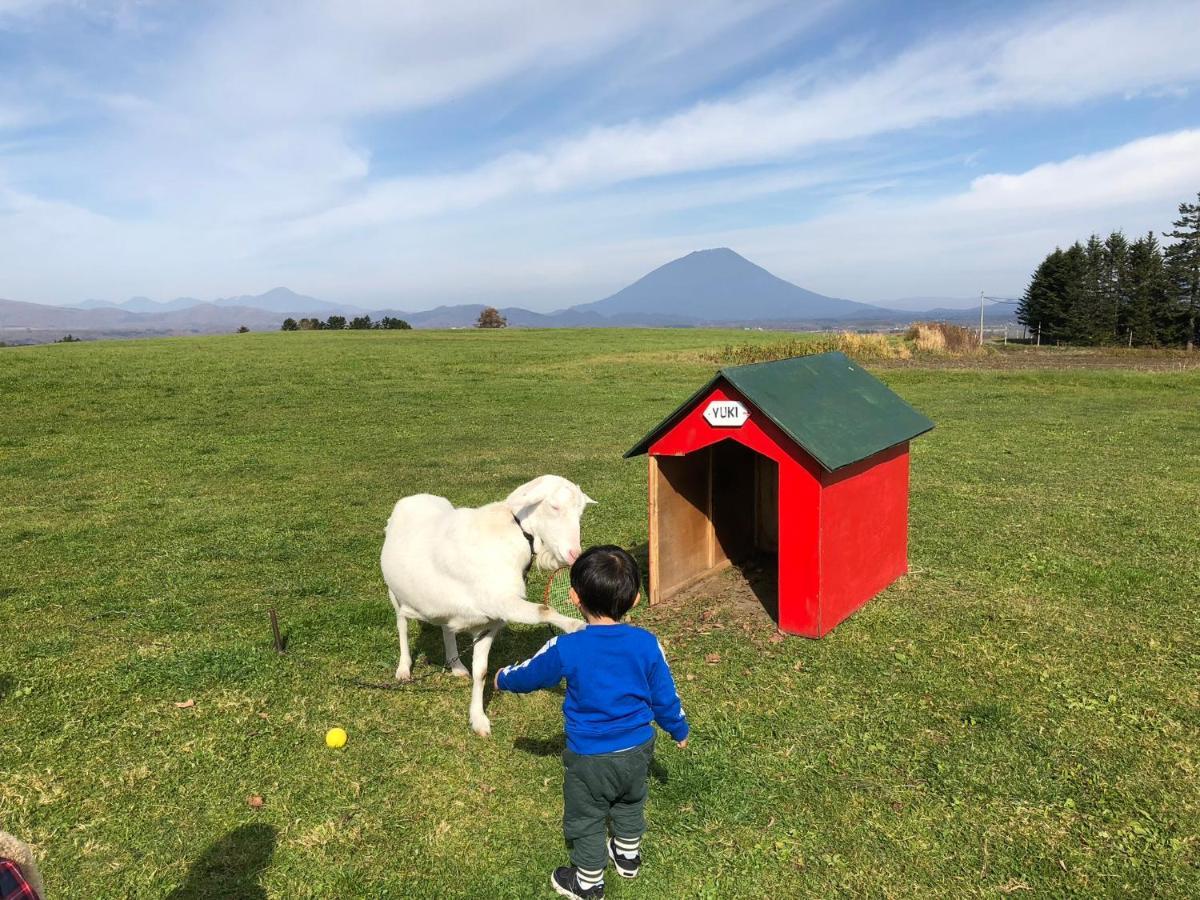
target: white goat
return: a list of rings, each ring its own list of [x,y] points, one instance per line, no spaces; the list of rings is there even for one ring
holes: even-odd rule
[[[559,476],[543,475],[517,488],[505,500],[477,508],[454,508],[447,499],[425,493],[399,499],[387,523],[380,565],[396,615],[401,657],[395,673],[396,680],[410,680],[412,663],[408,638],[408,618],[442,626],[447,663],[456,676],[473,676],[470,710],[470,727],[483,737],[490,734],[491,726],[482,704],[490,648],[495,636],[507,622],[527,624],[548,623],[566,632],[582,629],[584,623],[525,600],[525,577],[531,564],[548,571],[571,563],[580,553],[580,519],[586,505],[594,503],[577,485]],[[470,674],[459,660],[455,636],[460,630],[476,634]]]

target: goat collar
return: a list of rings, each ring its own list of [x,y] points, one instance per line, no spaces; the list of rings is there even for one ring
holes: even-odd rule
[[[513,520],[520,530],[528,543],[531,555],[531,559],[535,555],[534,546],[534,537],[524,529],[519,519],[513,514]]]

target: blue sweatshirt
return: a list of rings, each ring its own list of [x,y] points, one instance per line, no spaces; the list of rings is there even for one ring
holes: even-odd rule
[[[568,749],[578,754],[591,755],[629,749],[654,737],[653,720],[677,742],[687,737],[689,729],[662,646],[653,634],[629,624],[590,626],[580,631],[551,638],[531,659],[501,669],[497,675],[500,689],[520,694],[555,687],[564,677],[568,683],[563,708]]]

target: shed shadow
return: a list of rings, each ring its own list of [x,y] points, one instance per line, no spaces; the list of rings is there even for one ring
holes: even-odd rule
[[[167,895],[168,900],[201,900],[215,898],[226,900],[265,900],[267,894],[260,879],[270,865],[277,838],[277,829],[272,825],[257,823],[240,826],[210,845],[192,865],[188,872],[184,883]]]
[[[774,555],[760,553],[741,563],[737,567],[750,593],[758,602],[775,625],[779,625],[778,558]]]
[[[649,587],[649,547],[648,542],[643,542],[627,549],[634,558],[639,568],[642,578],[642,591],[644,595],[648,593]]]

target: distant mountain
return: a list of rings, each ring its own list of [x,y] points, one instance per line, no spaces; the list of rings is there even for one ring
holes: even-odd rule
[[[102,309],[109,308],[141,313],[153,313],[184,309],[194,306],[203,302],[195,298],[187,297],[176,298],[170,301],[155,301],[146,297],[138,296],[119,303],[108,301],[91,299],[75,304],[74,308],[85,309]]]
[[[647,314],[707,323],[740,323],[756,321],[812,321],[878,315],[882,309],[848,300],[828,297],[805,289],[779,278],[728,248],[718,248],[694,252],[661,266],[615,294],[601,300],[572,307],[576,311],[596,312],[609,317],[643,316]]]
[[[136,312],[121,307],[109,306],[86,309],[45,305],[0,299],[0,341],[19,343],[51,341],[69,333],[79,337],[124,337],[199,334],[233,332],[243,326],[253,330],[277,330],[282,322],[279,314],[264,310],[245,307],[221,307],[211,303],[198,303],[183,309],[175,309],[158,312]]]
[[[310,296],[299,294],[285,287],[277,287],[261,295],[244,295],[214,300],[215,305],[226,307],[250,307],[285,314],[313,314],[318,313],[348,315],[359,315],[369,311],[358,307],[325,301]]]
[[[138,314],[115,308],[105,308],[88,310],[44,305],[10,300],[0,300],[0,340],[5,340],[4,334],[15,329],[100,328],[122,326],[139,318]]]
[[[893,310],[916,311],[923,311],[937,308],[956,309],[970,308],[973,304],[977,312],[978,308],[978,294],[973,297],[917,296],[898,298],[877,304]]]
[[[285,287],[278,287],[259,295],[243,295],[213,300],[210,304],[222,307],[252,308],[286,314],[332,314],[357,315],[367,311],[359,307],[325,301],[310,296],[299,294]],[[159,313],[187,309],[202,305],[206,302],[192,297],[182,297],[167,301],[156,301],[140,295],[119,303],[109,301],[90,299],[75,305],[75,308],[86,309],[112,308],[141,313]]]
[[[688,327],[720,325],[789,329],[818,328],[887,328],[923,319],[978,324],[978,307],[959,308],[955,298],[905,298],[899,302],[906,309],[893,309],[817,294],[777,277],[726,247],[694,252],[659,267],[609,297],[546,314],[517,307],[499,309],[512,327]],[[286,317],[370,314],[374,320],[386,315],[403,318],[416,328],[466,328],[474,325],[485,305],[481,303],[446,305],[422,311],[369,309],[321,300],[280,286],[262,294],[223,298],[207,303],[186,296],[161,303],[139,296],[119,304],[91,299],[71,308],[0,300],[0,340],[52,340],[67,332],[93,337],[235,332],[241,325],[253,330],[276,330]],[[1015,321],[1015,306],[990,304],[984,311],[990,324]]]

